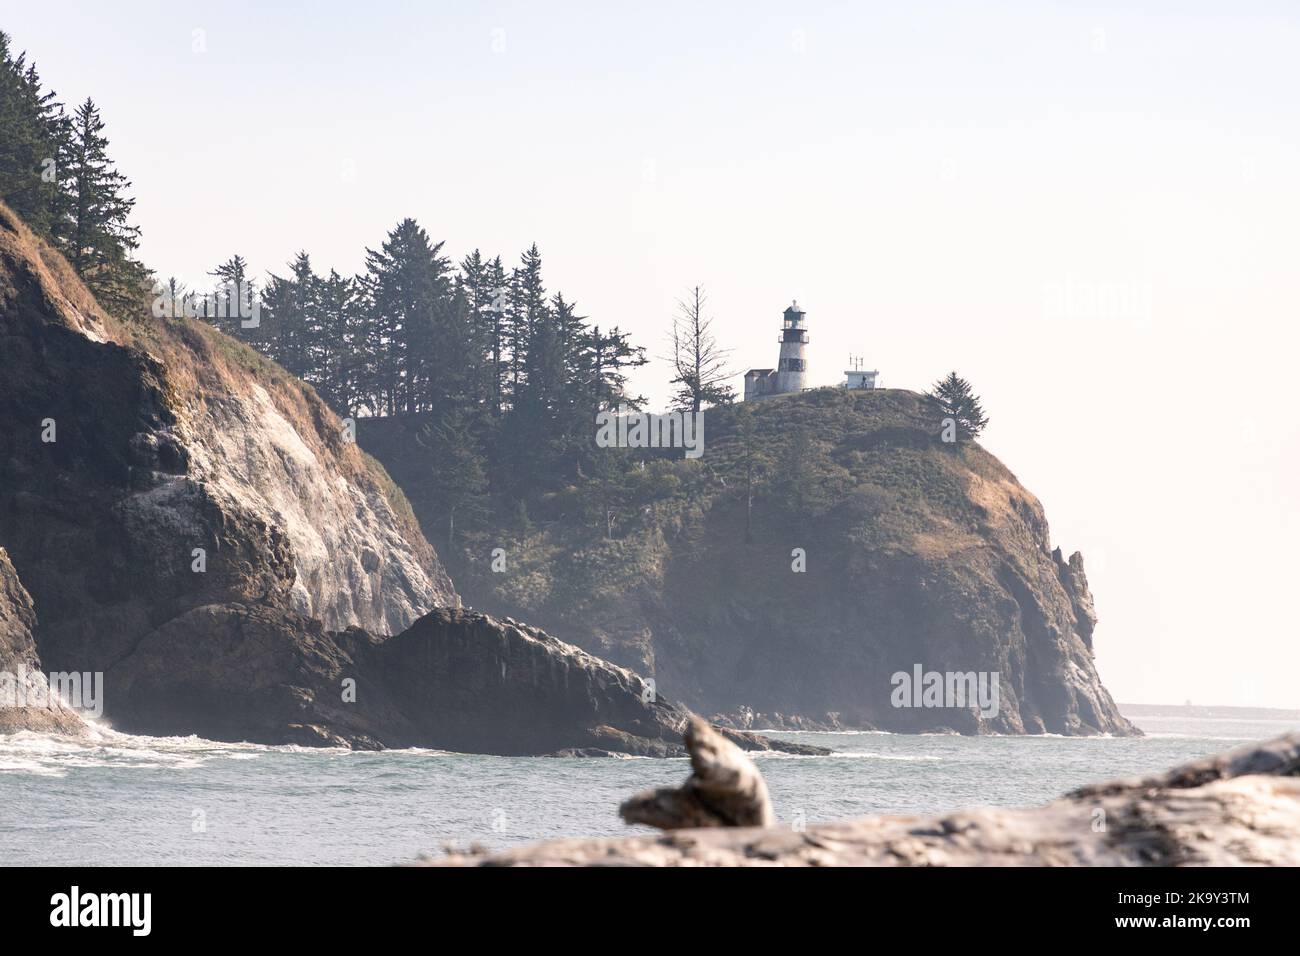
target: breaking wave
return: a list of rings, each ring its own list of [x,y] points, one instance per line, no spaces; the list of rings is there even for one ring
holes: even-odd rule
[[[0,774],[12,773],[61,778],[73,769],[98,767],[183,770],[197,767],[214,760],[253,761],[267,754],[308,754],[313,756],[363,758],[375,753],[339,748],[221,742],[194,736],[156,737],[121,733],[101,723],[88,722],[86,734],[74,736],[26,731],[0,736]],[[429,749],[407,749],[387,752],[411,755],[447,756],[448,752]]]

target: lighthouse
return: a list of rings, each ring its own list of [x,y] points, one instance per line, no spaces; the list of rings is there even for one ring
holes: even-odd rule
[[[778,365],[776,369],[751,369],[745,374],[744,397],[746,401],[757,400],[782,394],[797,393],[805,389],[807,368],[806,349],[809,340],[805,322],[805,313],[795,300],[783,313]]]
[[[783,313],[783,323],[777,374],[777,393],[791,393],[801,391],[805,386],[807,364],[806,359],[806,349],[808,338],[804,319],[805,313],[795,300]]]

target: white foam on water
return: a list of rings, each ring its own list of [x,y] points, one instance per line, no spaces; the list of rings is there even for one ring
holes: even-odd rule
[[[0,772],[14,772],[57,777],[65,776],[69,770],[99,767],[131,767],[141,769],[185,769],[198,766],[214,757],[256,758],[257,751],[266,749],[253,744],[234,744],[211,741],[196,737],[144,737],[120,733],[102,724],[88,722],[86,733],[78,736],[38,733],[27,731],[0,736]]]
[[[761,760],[782,759],[815,760],[823,761],[838,758],[912,762],[925,762],[942,761],[943,757],[935,755],[908,755],[861,751],[832,751],[828,754],[800,754],[777,751],[745,751],[748,757]]]
[[[427,748],[414,748],[374,752],[352,750],[348,748],[221,742],[194,736],[155,737],[126,734],[114,730],[103,722],[88,721],[86,734],[73,736],[26,731],[0,736],[0,773],[21,773],[50,777],[64,777],[70,769],[102,767],[181,770],[198,767],[212,760],[254,761],[267,754],[301,754],[328,758],[347,757],[364,758],[379,754],[427,757],[460,756],[450,752]]]
[[[792,736],[803,735],[815,735],[872,736],[878,735],[889,736],[900,736],[892,732],[880,730],[863,730],[859,729],[819,731],[815,730],[791,730],[779,728],[751,728],[748,732],[770,735]]]
[[[870,759],[888,761],[915,762],[939,762],[945,758],[934,755],[912,755],[890,754],[857,751],[851,752],[834,751],[830,756],[835,758]]]

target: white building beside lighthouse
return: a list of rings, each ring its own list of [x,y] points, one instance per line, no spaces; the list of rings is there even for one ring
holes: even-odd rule
[[[806,313],[798,306],[796,301],[783,314],[778,365],[777,369],[752,369],[746,372],[744,380],[744,401],[754,401],[778,395],[801,392],[806,386],[807,363],[806,350],[809,341],[804,318]]]

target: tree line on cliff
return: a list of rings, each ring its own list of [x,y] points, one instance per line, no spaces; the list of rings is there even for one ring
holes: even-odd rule
[[[137,311],[151,274],[135,257],[140,230],[129,221],[135,201],[126,194],[131,184],[109,158],[103,120],[96,104],[90,97],[69,112],[52,91],[45,88],[35,64],[23,53],[14,53],[10,36],[0,31],[0,196],[37,234],[52,242],[64,255],[102,305],[112,313]]]
[[[285,275],[271,274],[259,289],[242,256],[233,256],[212,271],[218,282],[251,285],[261,310],[255,326],[239,315],[215,317],[214,324],[257,349],[312,386],[342,417],[404,417],[446,470],[433,478],[449,499],[473,504],[492,488],[514,499],[527,498],[526,487],[547,487],[549,475],[591,473],[599,451],[592,442],[595,412],[619,403],[638,407],[643,400],[627,391],[628,371],[647,362],[643,351],[619,327],[603,328],[581,313],[572,299],[546,288],[539,249],[532,245],[513,268],[475,249],[456,264],[414,219],[400,220],[378,247],[366,249],[364,271],[355,276],[316,272],[306,251],[294,256]]]
[[[34,63],[0,31],[0,196],[34,231],[61,251],[105,310],[128,322],[147,322],[166,298],[165,316],[199,314],[309,383],[343,417],[410,416],[421,421],[416,435],[442,467],[431,479],[447,510],[475,511],[491,499],[512,514],[536,494],[581,476],[621,474],[592,442],[594,412],[621,403],[637,408],[642,402],[626,389],[628,371],[647,359],[619,328],[602,327],[581,314],[572,300],[545,288],[539,250],[532,246],[513,269],[475,250],[455,265],[412,218],[400,221],[376,249],[367,249],[364,270],[357,276],[317,273],[305,251],[293,258],[284,274],[257,281],[239,254],[212,269],[214,290],[188,289],[174,279],[159,284],[136,256],[141,231],[132,221],[131,183],[113,164],[99,107],[89,98],[70,112],[45,85]],[[231,294],[257,306],[254,320],[245,308],[205,309]]]
[[[297,253],[282,274],[256,279],[242,255],[233,255],[211,271],[212,290],[187,289],[174,278],[160,284],[135,256],[141,231],[131,222],[130,182],[112,163],[99,107],[89,98],[70,113],[43,83],[34,64],[0,31],[0,197],[67,258],[105,309],[127,321],[146,322],[165,298],[165,315],[200,315],[310,384],[341,417],[407,417],[412,434],[431,464],[425,486],[450,539],[457,527],[510,525],[527,529],[529,512],[545,505],[580,508],[609,537],[624,516],[669,493],[676,481],[670,461],[594,445],[594,413],[617,405],[640,409],[644,400],[628,392],[628,372],[646,362],[645,350],[616,326],[601,328],[560,292],[548,293],[536,244],[513,267],[476,249],[455,263],[414,219],[401,219],[376,248],[366,248],[364,270],[355,276],[317,272],[306,252]],[[669,335],[674,407],[692,411],[733,401],[726,358],[712,331],[703,290],[697,285],[679,302]],[[744,494],[748,531],[764,475],[778,461],[807,462],[797,433],[776,444],[740,442],[747,452],[722,467]],[[931,394],[942,409],[955,415],[963,440],[976,436],[985,423],[977,401],[955,373]],[[207,310],[195,304],[229,301],[232,293],[251,308]]]

